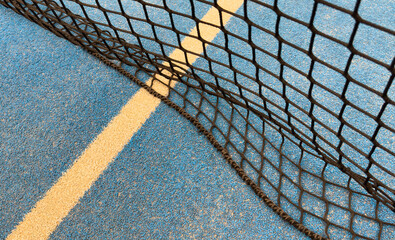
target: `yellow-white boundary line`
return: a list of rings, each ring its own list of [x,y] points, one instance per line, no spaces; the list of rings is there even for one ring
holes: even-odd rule
[[[114,159],[154,111],[161,101],[154,97],[145,90],[141,89],[130,99],[117,115],[111,121],[67,171],[63,174],[55,184],[25,217],[6,239],[9,240],[13,239],[18,240],[30,239],[34,240],[41,239],[47,239],[73,207],[77,204],[79,200]],[[199,54],[203,53],[203,46],[202,42],[195,38],[187,37],[181,43],[183,48],[194,53],[189,53],[187,56],[190,65],[197,60]],[[205,24],[199,24],[199,28],[200,36],[207,41],[211,42],[221,29]],[[220,19],[218,9],[212,7],[201,20],[213,24],[220,27]],[[244,0],[221,0],[217,3],[224,9],[231,12],[235,12],[242,4]],[[184,52],[180,49],[176,49],[171,53],[170,58],[186,63]],[[164,85],[160,84],[156,84],[152,87],[163,95],[168,95],[168,88]],[[231,15],[222,11],[222,19],[224,26],[229,20]],[[197,27],[191,30],[190,35],[197,36]],[[166,83],[167,79],[158,75],[155,77]],[[174,87],[175,83],[174,81],[170,84]],[[185,65],[181,67],[188,69]],[[152,79],[150,79],[148,85]]]

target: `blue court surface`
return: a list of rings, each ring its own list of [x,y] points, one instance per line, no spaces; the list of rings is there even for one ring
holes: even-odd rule
[[[225,161],[222,156],[196,128],[174,110],[161,103],[109,166],[51,234],[50,239],[305,239],[308,238],[286,222],[262,202]],[[94,140],[121,109],[139,90],[138,86],[82,49],[44,29],[0,4],[0,239],[5,239],[25,216]],[[330,10],[322,8],[317,21],[317,28],[326,29],[327,33],[336,38],[348,37],[353,21]],[[390,62],[395,54],[395,40],[393,36],[382,36],[380,42],[357,35],[355,42],[355,48],[364,46],[365,51],[375,53],[381,61]],[[395,2],[389,1],[385,10],[375,3],[364,1],[359,14],[390,28],[395,28]],[[350,72],[355,78],[363,78],[366,72],[376,71],[374,87],[381,91],[387,75],[378,69],[372,69],[370,63],[361,58],[356,60]],[[304,29],[291,22],[284,21],[281,26],[283,37],[304,48],[308,48]],[[325,39],[317,39],[316,55],[341,67],[347,54],[340,49],[335,52],[326,51]],[[379,100],[365,98],[367,93],[357,86],[350,85],[355,89],[349,99],[360,99],[360,104],[368,111],[375,111],[380,104]],[[284,48],[284,60],[304,71],[304,59],[291,49]],[[336,90],[339,78],[318,65],[316,70],[322,68],[322,78],[316,78]],[[332,108],[339,108],[335,99],[318,90],[314,93],[316,98]],[[243,36],[248,30],[234,17],[225,27]],[[267,14],[268,18],[253,19],[267,26],[274,26],[274,20],[264,9],[250,8],[255,15]],[[363,115],[348,120],[368,133],[372,128]],[[236,40],[228,47],[235,52],[246,55],[250,54],[249,46],[238,44]],[[303,14],[294,5],[279,1],[283,10],[303,18]],[[165,13],[148,11],[151,18],[164,24],[170,24]],[[212,59],[226,61],[226,54],[209,47],[207,51]],[[388,123],[394,122],[395,109],[389,107],[382,119]],[[391,156],[384,154],[380,160],[394,172],[395,168]],[[266,56],[258,56],[258,61],[267,61],[267,67],[275,72],[278,66]],[[177,29],[188,33],[194,26],[194,22],[181,22]],[[285,77],[295,85],[299,84],[297,72],[285,72]],[[395,137],[380,136],[390,150],[395,148]],[[188,12],[188,6],[174,1],[169,7],[178,11]],[[269,36],[258,32],[252,37],[263,44],[270,41]],[[129,11],[137,17],[141,12],[137,3],[130,1]],[[395,229],[384,229],[382,239],[395,239]],[[168,42],[174,37],[170,32],[159,32],[158,38]],[[148,35],[151,30],[141,22],[136,22],[136,28]],[[210,9],[209,5],[203,5],[197,8],[199,19]],[[371,212],[369,202],[363,202],[356,211]],[[354,1],[332,1],[352,10]],[[92,11],[87,13],[96,21],[102,21],[103,16]],[[102,5],[107,8],[116,7],[116,1],[106,0]],[[383,175],[382,180],[394,188],[395,180]],[[120,28],[128,26],[120,19],[112,19]],[[224,36],[220,34],[212,41],[219,44],[224,41]],[[154,51],[158,46],[147,42],[145,47]],[[69,8],[80,14],[80,9],[71,2]],[[204,67],[205,62],[199,58],[194,65]],[[347,221],[347,216],[337,215],[338,222]],[[290,93],[289,99],[298,101],[298,95]],[[275,52],[278,46],[261,46]],[[223,76],[232,75],[230,69],[222,71]],[[347,235],[338,234],[338,239],[348,239]],[[305,223],[312,228],[320,222]],[[322,115],[323,121],[332,122],[327,116]],[[311,1],[296,1],[309,6]],[[370,34],[375,34],[372,29],[362,29]],[[358,144],[370,144],[362,139]],[[389,95],[395,96],[394,86]],[[358,229],[362,231],[375,231],[374,226],[370,230]],[[394,218],[390,212],[386,219]]]

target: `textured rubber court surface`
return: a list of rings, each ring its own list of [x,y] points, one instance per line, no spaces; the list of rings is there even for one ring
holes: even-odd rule
[[[59,226],[50,238],[63,239],[165,238],[251,238],[283,239],[294,237],[302,239],[303,235],[282,220],[262,203],[232,170],[211,145],[190,123],[173,110],[161,104],[130,142]],[[0,239],[4,239],[24,216],[93,140],[138,88],[114,70],[104,65],[81,49],[43,29],[0,5],[0,52],[1,63],[0,148],[1,155],[0,170]]]
[[[303,235],[282,220],[262,203],[234,172],[202,135],[188,122],[171,109],[161,104],[142,127],[53,232],[50,238],[59,239],[83,239],[87,238],[110,239],[120,238],[157,239],[221,238],[226,239],[304,239]],[[0,101],[0,239],[5,238],[73,163],[125,104],[138,90],[137,86],[81,49],[54,35],[0,5]],[[299,31],[289,25],[289,36],[298,39]],[[385,229],[385,239],[395,238],[394,229]],[[384,60],[393,56],[393,50],[379,52]],[[243,34],[243,29],[231,20],[229,27]],[[294,56],[290,61],[296,64],[304,61]],[[202,17],[208,9],[203,7],[198,17]],[[374,102],[367,100],[366,104],[374,108]],[[187,32],[192,27],[186,23],[184,27]],[[233,46],[243,53],[243,46]],[[359,98],[363,93],[357,92],[353,97]],[[321,49],[323,56],[339,53],[326,53]],[[220,35],[214,41],[221,42]],[[395,138],[387,144],[394,144]],[[340,223],[344,216],[338,216]]]

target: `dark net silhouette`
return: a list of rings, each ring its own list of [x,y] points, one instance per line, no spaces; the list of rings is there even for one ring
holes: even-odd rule
[[[368,2],[354,1],[276,1],[241,0],[237,11],[228,11],[220,1],[189,0],[182,1],[183,7],[175,7],[175,1],[165,0],[160,1],[26,0],[0,0],[2,4],[61,37],[83,48],[130,79],[180,113],[197,127],[259,197],[275,212],[299,230],[314,239],[392,239],[395,229],[395,166],[395,121],[394,52],[395,32],[387,22],[369,17],[366,12]],[[211,42],[204,37],[202,25],[219,32]],[[217,24],[205,20],[203,14],[213,8],[219,20]],[[184,46],[184,39],[190,39],[200,51]],[[181,56],[175,57],[175,48]],[[192,54],[196,59],[190,62]]]

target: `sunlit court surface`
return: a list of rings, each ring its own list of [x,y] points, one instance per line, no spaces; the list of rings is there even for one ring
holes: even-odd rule
[[[395,59],[395,2],[391,0],[372,1],[308,0],[220,0],[216,1],[194,0],[0,0],[0,239],[383,239],[395,239]]]

